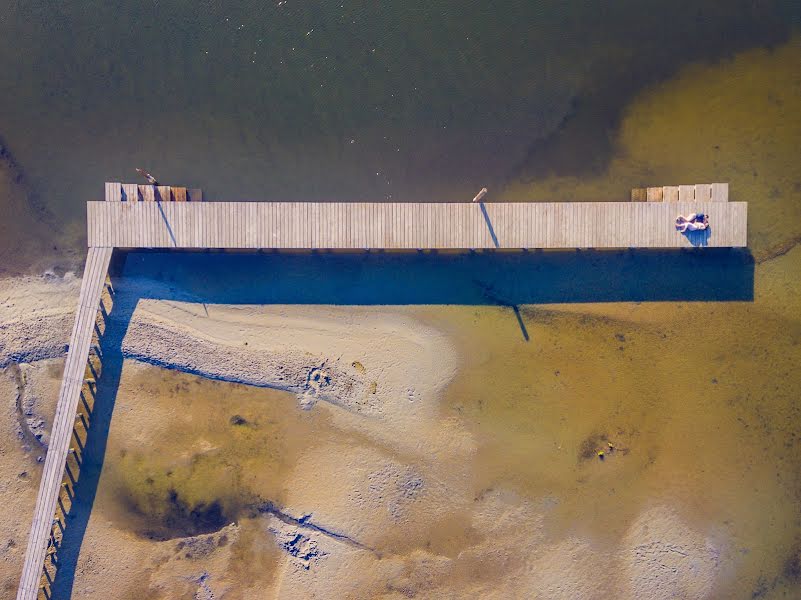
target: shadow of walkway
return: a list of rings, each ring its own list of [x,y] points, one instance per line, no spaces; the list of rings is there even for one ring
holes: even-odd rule
[[[115,294],[110,313],[102,310],[105,328],[102,334],[98,336],[101,370],[96,380],[91,408],[84,401],[84,408],[88,414],[89,425],[81,457],[79,476],[74,484],[74,499],[66,519],[66,525],[58,552],[58,567],[51,588],[52,599],[72,598],[76,569],[80,551],[94,503],[104,462],[109,431],[124,361],[122,344],[136,304],[118,300]]]
[[[276,252],[254,253],[137,251],[128,253],[122,276],[153,279],[165,284],[142,290],[143,297],[162,298],[166,288],[174,290],[174,296],[206,303],[257,304],[412,305],[419,304],[498,305],[639,301],[753,301],[754,260],[747,251],[705,248],[674,251],[492,251],[461,253],[415,252]]]
[[[430,304],[506,306],[513,310],[526,342],[529,338],[519,307],[525,304],[630,301],[753,301],[754,261],[748,252],[724,249],[697,251],[598,251],[520,252],[491,251],[476,253],[399,252],[274,252],[256,253],[133,251],[117,253],[111,278],[116,290],[111,310],[105,316],[105,330],[100,338],[102,370],[96,386],[94,404],[73,505],[59,553],[59,566],[52,588],[53,598],[72,598],[78,558],[95,501],[124,360],[122,343],[138,301],[146,298],[232,304],[426,305]]]

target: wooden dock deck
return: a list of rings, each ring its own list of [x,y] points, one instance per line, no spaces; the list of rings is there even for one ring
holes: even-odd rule
[[[36,599],[39,594],[45,559],[51,537],[55,512],[70,446],[78,402],[84,384],[88,358],[103,289],[112,253],[112,248],[89,248],[75,320],[72,331],[60,390],[26,552],[17,598]]]
[[[516,203],[398,203],[158,202],[87,202],[89,246],[94,247],[147,248],[360,249],[621,248],[741,247],[746,245],[747,204],[742,202],[709,201],[647,202]],[[709,216],[709,231],[683,235],[674,229],[676,215],[703,212]]]
[[[111,183],[105,184],[106,201],[87,202],[88,253],[75,320],[17,596],[18,600],[33,600],[41,596],[49,598],[47,587],[41,585],[46,557],[54,548],[54,518],[70,447],[77,405],[85,382],[86,366],[113,248],[352,249],[508,249],[744,247],[747,243],[747,203],[728,201],[728,184],[701,184],[632,190],[632,202],[532,203],[348,203],[203,202],[201,191],[177,187]],[[683,235],[674,229],[676,215],[702,212],[709,216],[710,229]]]

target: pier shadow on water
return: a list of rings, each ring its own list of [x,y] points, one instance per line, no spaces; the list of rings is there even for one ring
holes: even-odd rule
[[[727,249],[668,251],[581,251],[383,252],[326,252],[116,251],[110,275],[115,288],[111,308],[102,311],[105,326],[99,340],[101,368],[96,384],[88,434],[82,451],[80,474],[74,488],[75,497],[58,553],[58,568],[52,587],[52,598],[71,598],[79,556],[98,489],[124,358],[122,343],[139,299],[150,298],[214,304],[325,304],[361,306],[374,305],[466,305],[511,307],[525,341],[529,339],[521,304],[665,301],[753,301],[754,260],[748,251]]]
[[[348,253],[335,251],[238,253],[209,251],[197,252],[134,251],[127,254],[122,273],[124,277],[155,279],[166,285],[141,288],[145,297],[177,299],[209,303],[255,304],[416,305],[494,305],[513,306],[525,304],[648,301],[753,301],[754,263],[750,253],[739,249],[702,249],[651,251],[635,250],[607,251],[582,250],[560,251],[399,252],[377,251]]]

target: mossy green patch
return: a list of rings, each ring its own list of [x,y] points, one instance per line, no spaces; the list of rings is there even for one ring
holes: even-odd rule
[[[139,435],[129,436],[112,428],[104,480],[119,505],[125,508],[126,518],[134,518],[133,528],[141,534],[160,539],[190,535],[216,530],[234,520],[260,501],[280,501],[283,493],[283,482],[303,449],[325,439],[325,415],[320,411],[307,412],[299,409],[293,394],[210,381],[179,373],[159,370],[159,378],[152,377],[151,368],[126,369],[121,389],[123,403],[131,396],[148,411],[135,423],[128,420],[125,428],[135,426]]]

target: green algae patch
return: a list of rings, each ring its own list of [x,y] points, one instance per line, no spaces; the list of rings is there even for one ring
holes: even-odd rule
[[[129,414],[117,419],[111,431],[101,491],[112,497],[102,504],[140,535],[155,539],[165,539],[195,535],[214,531],[254,511],[254,506],[263,501],[280,502],[283,495],[283,482],[302,451],[325,438],[324,426],[325,416],[321,411],[301,411],[293,394],[207,380],[193,376],[159,369],[155,378],[152,368],[127,362],[118,399]]]
[[[552,176],[530,181],[524,176],[511,183],[496,200],[571,201],[628,200],[630,188],[721,181],[730,183],[730,200],[749,202],[749,245],[758,260],[770,255],[801,238],[801,162],[797,158],[801,143],[801,37],[797,37],[772,50],[756,49],[743,52],[726,61],[691,65],[683,69],[674,77],[641,93],[625,110],[619,130],[615,133],[615,152],[605,172],[595,177]]]

